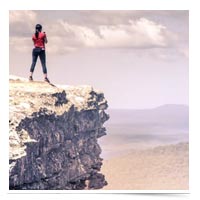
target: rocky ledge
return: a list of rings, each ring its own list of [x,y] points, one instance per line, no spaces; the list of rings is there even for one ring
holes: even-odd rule
[[[53,86],[47,83],[41,82],[30,82],[22,80],[10,80],[9,87],[9,130],[9,168],[9,184],[10,190],[68,190],[91,189],[100,189],[107,183],[103,174],[99,173],[102,163],[102,157],[100,159],[101,149],[97,141],[98,138],[106,134],[106,130],[103,124],[109,117],[105,111],[108,106],[103,93],[96,91],[91,86],[81,86],[77,87],[69,86]]]

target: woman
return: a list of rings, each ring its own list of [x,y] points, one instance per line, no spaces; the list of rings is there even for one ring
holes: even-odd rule
[[[35,28],[35,33],[32,37],[33,42],[35,47],[32,52],[32,64],[30,69],[30,73],[29,80],[32,81],[33,79],[33,74],[34,70],[37,60],[38,56],[39,56],[42,66],[44,77],[44,81],[49,82],[50,82],[48,78],[47,77],[46,59],[45,48],[45,43],[47,43],[47,37],[45,33],[46,32],[42,32],[42,25],[38,24],[37,24]]]

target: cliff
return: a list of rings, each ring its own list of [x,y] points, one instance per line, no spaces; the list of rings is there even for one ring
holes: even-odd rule
[[[9,85],[9,141],[9,186],[11,190],[23,190],[27,189],[34,190],[59,190],[98,189],[107,184],[104,175],[99,173],[102,163],[102,157],[100,159],[101,149],[97,141],[99,137],[106,135],[106,130],[103,124],[109,117],[105,111],[107,107],[107,102],[104,97],[103,93],[94,90],[89,86],[81,86],[77,87],[69,86],[59,86],[55,87],[43,82],[30,82],[22,80],[10,80]]]

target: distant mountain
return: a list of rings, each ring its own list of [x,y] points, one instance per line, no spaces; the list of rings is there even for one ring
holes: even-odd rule
[[[179,126],[188,128],[189,124],[189,107],[185,105],[165,104],[167,105],[160,106],[153,109],[135,110],[109,110],[109,112],[110,118],[108,123],[111,124],[127,124],[140,125],[140,124],[164,126]]]
[[[189,107],[187,105],[171,104],[167,104],[160,106],[153,109],[151,109],[158,112],[167,113],[165,114],[170,113],[174,113],[172,114],[180,113],[185,114],[183,113],[188,114],[189,112]]]

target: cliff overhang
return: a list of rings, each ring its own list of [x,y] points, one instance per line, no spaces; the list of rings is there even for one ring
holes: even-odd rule
[[[95,90],[90,86],[54,86],[41,82],[31,82],[20,80],[10,80],[9,85],[9,146],[10,144],[9,153],[9,186],[11,190],[23,190],[27,189],[32,190],[54,190],[58,189],[63,190],[86,189],[100,189],[107,183],[103,174],[99,173],[102,164],[101,149],[98,143],[98,138],[106,134],[106,130],[103,124],[110,118],[105,111],[108,105],[103,93]]]

